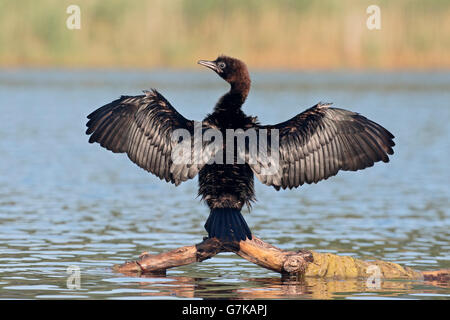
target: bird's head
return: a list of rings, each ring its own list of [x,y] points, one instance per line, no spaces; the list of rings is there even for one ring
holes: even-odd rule
[[[203,60],[199,60],[198,64],[205,66],[210,69],[214,71],[222,78],[229,83],[232,87],[239,88],[245,87],[248,89],[250,86],[250,79],[247,67],[243,62],[235,58],[230,57],[222,55],[213,61]]]

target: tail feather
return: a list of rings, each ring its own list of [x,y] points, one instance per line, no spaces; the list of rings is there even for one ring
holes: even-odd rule
[[[248,239],[252,240],[252,235],[250,230],[244,218],[239,210],[230,208],[218,208],[216,209],[212,209],[208,218],[205,224],[205,228],[208,232],[208,236],[211,238],[215,237],[222,240],[231,241],[239,241]]]

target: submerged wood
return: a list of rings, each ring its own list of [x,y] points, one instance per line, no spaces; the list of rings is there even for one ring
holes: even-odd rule
[[[181,247],[167,252],[154,255],[146,252],[140,255],[139,260],[125,263],[114,267],[116,271],[124,273],[159,274],[165,274],[167,269],[203,261],[212,257],[221,252],[233,252],[245,259],[260,266],[279,273],[285,276],[335,278],[367,278],[371,276],[378,276],[384,279],[411,279],[444,282],[450,282],[450,270],[425,271],[421,272],[395,263],[380,260],[366,261],[347,256],[341,256],[333,254],[302,250],[298,251],[290,251],[282,250],[254,236],[253,239],[239,242],[222,242],[215,238],[206,238],[199,244]]]

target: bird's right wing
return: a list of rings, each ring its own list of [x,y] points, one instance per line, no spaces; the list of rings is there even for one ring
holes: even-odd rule
[[[273,129],[277,130],[279,137],[278,162],[275,167],[271,156],[262,156],[258,154],[253,157],[253,163],[249,164],[255,174],[262,183],[273,186],[277,189],[295,188],[306,183],[314,183],[335,175],[341,170],[348,171],[354,171],[370,167],[377,161],[389,162],[388,154],[393,154],[394,137],[387,129],[357,113],[342,109],[329,107],[329,105],[320,103],[286,121],[275,125],[259,126],[258,130],[267,129],[269,141]],[[264,171],[271,173],[264,175]],[[268,140],[267,145],[271,145]]]
[[[90,135],[89,143],[97,142],[103,147],[115,153],[126,153],[132,161],[142,168],[154,174],[160,178],[177,185],[184,181],[194,178],[202,167],[212,158],[217,151],[213,143],[204,142],[202,146],[203,151],[199,157],[193,158],[194,148],[194,121],[185,118],[173,108],[167,100],[155,90],[151,90],[144,95],[136,96],[124,96],[100,108],[88,115],[87,129],[86,134]],[[189,153],[185,152],[184,157],[190,159],[174,159],[174,150],[180,142],[173,139],[176,130],[184,130],[189,136],[189,141],[191,148]],[[202,124],[203,131],[209,128],[207,124]]]

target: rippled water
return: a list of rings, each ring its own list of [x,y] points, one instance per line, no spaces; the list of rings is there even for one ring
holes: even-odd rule
[[[205,262],[169,270],[166,277],[133,277],[112,272],[112,265],[136,258],[143,251],[155,253],[200,241],[205,234],[203,227],[209,210],[196,199],[197,179],[176,187],[162,182],[131,163],[125,155],[113,154],[96,145],[89,145],[84,132],[87,113],[123,94],[139,94],[140,90],[155,87],[187,118],[200,119],[212,108],[217,99],[228,87],[208,71],[198,73],[110,71],[2,70],[0,78],[0,298],[105,298],[116,299],[139,298],[333,298],[364,299],[377,297],[423,299],[450,298],[450,288],[419,281],[383,281],[380,289],[369,289],[363,280],[333,280],[307,279],[303,282],[281,282],[279,275],[256,266],[232,254],[221,254]],[[335,105],[357,111],[388,128],[396,137],[395,154],[389,164],[379,164],[364,171],[344,173],[316,185],[280,192],[256,183],[258,201],[246,219],[256,235],[284,249],[311,249],[367,259],[379,259],[396,262],[421,270],[450,268],[449,163],[450,73],[254,73],[254,85],[244,109],[247,113],[258,115],[262,123],[273,123],[285,120],[319,101],[333,101]],[[79,289],[68,289],[68,266],[80,267],[81,280]]]

